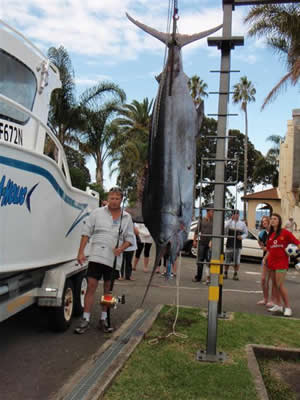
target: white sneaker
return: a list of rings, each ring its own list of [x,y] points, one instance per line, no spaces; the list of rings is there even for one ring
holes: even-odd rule
[[[273,312],[281,312],[282,314],[283,310],[283,307],[281,306],[279,306],[275,304],[272,308],[268,309],[268,311]]]
[[[283,315],[287,317],[293,316],[292,315],[292,309],[290,308],[285,308],[284,313]]]

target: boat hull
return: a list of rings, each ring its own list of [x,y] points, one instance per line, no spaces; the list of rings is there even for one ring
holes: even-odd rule
[[[0,226],[1,230],[0,251],[0,275],[20,271],[43,267],[68,261],[76,258],[80,241],[82,225],[92,209],[98,206],[98,199],[89,194],[69,185],[62,171],[55,162],[49,157],[4,143],[0,143]]]

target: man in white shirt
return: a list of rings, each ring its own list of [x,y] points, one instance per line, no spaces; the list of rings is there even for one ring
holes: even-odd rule
[[[86,261],[86,257],[84,253],[85,248],[89,240],[91,240],[91,244],[88,269],[87,273],[88,279],[88,284],[84,302],[84,313],[79,325],[74,331],[80,334],[85,332],[89,327],[90,316],[96,290],[98,286],[98,281],[103,277],[104,285],[104,295],[109,294],[111,281],[117,278],[122,262],[122,254],[134,241],[133,224],[131,216],[126,212],[121,210],[121,205],[123,194],[120,188],[115,187],[109,190],[108,199],[108,204],[104,207],[98,208],[92,211],[83,228],[81,240],[77,258],[78,262],[82,264]],[[107,306],[102,306],[102,311],[99,325],[102,330],[107,333],[112,331],[107,322]],[[114,271],[113,267],[116,257],[116,267]]]
[[[231,219],[225,222],[225,232],[229,237],[227,238],[225,254],[225,266],[224,279],[228,279],[228,275],[229,265],[227,264],[232,264],[234,268],[233,280],[239,280],[238,273],[240,266],[240,257],[242,245],[242,240],[246,238],[248,234],[248,230],[246,224],[242,221],[239,220],[239,210],[234,210]]]

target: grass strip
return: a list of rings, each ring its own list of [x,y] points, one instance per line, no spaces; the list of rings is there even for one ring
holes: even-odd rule
[[[105,400],[169,400],[173,399],[194,400],[257,400],[256,390],[247,363],[247,355],[244,347],[250,343],[287,347],[297,347],[300,340],[299,321],[242,313],[235,313],[233,320],[218,320],[218,351],[226,352],[227,358],[226,363],[214,363],[200,362],[196,360],[196,353],[198,349],[205,350],[206,346],[207,320],[197,308],[181,308],[176,328],[177,332],[187,335],[186,339],[172,336],[166,339],[160,339],[156,345],[150,345],[149,341],[157,337],[164,337],[171,331],[176,311],[174,307],[165,306],[147,336],[135,351],[104,397]]]

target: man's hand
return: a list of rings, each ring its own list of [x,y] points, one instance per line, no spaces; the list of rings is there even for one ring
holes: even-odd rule
[[[192,245],[195,249],[197,246],[197,240],[193,240],[193,243]]]
[[[122,254],[123,250],[120,246],[119,248],[115,248],[113,251],[115,256],[120,256]]]
[[[237,239],[240,240],[242,240],[242,236],[241,235],[237,235]]]
[[[79,252],[81,253],[78,253],[77,260],[80,265],[83,265],[87,260],[87,259],[84,253],[83,252]]]

